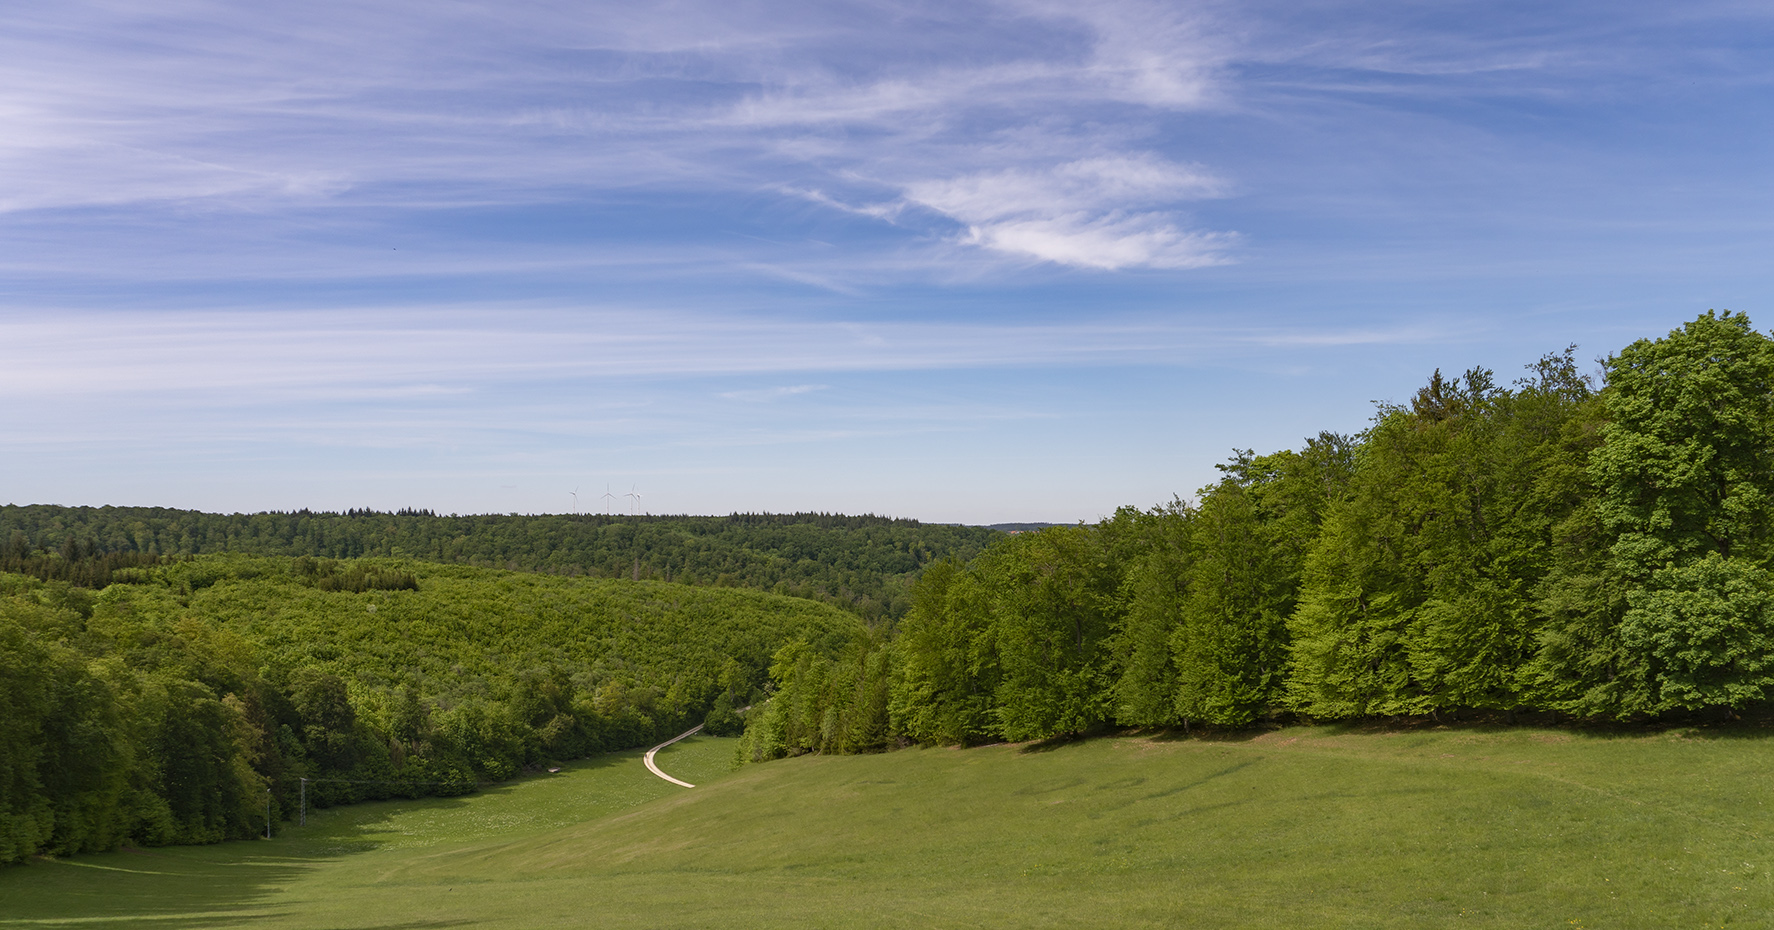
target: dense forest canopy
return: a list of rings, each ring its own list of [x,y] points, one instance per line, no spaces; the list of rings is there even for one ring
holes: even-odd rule
[[[909,582],[926,564],[946,558],[970,558],[1000,534],[990,528],[921,523],[915,520],[816,513],[782,514],[734,514],[726,517],[570,515],[440,515],[420,510],[222,514],[149,507],[4,506],[0,509],[0,570],[47,577],[87,554],[103,553],[120,565],[145,557],[231,553],[347,559],[368,557],[413,559],[566,575],[754,588],[836,604],[873,621],[897,619],[909,607]],[[60,578],[89,585],[94,579]]]
[[[790,645],[773,666],[778,695],[748,722],[747,751],[755,760],[794,752],[875,750],[900,741],[943,743],[1044,738],[1107,726],[1239,726],[1284,714],[1316,719],[1539,711],[1586,719],[1640,720],[1687,713],[1724,714],[1767,703],[1774,687],[1774,342],[1739,314],[1709,312],[1658,340],[1642,339],[1601,361],[1600,379],[1582,373],[1572,348],[1545,356],[1507,386],[1481,367],[1450,378],[1437,371],[1407,404],[1382,404],[1360,435],[1319,434],[1294,451],[1237,453],[1194,499],[1144,511],[1128,507],[1094,526],[1063,527],[1003,538],[978,556],[931,566],[914,586],[909,613],[888,638],[827,658]]]
[[[16,574],[0,574],[0,864],[41,852],[66,853],[137,844],[197,843],[264,833],[268,800],[275,819],[293,813],[305,788],[309,805],[461,793],[550,761],[647,744],[701,722],[737,730],[733,709],[758,699],[770,659],[786,642],[819,656],[837,656],[868,632],[858,617],[827,605],[755,591],[646,581],[578,579],[409,561],[200,556],[144,566],[111,566],[112,584],[98,590]],[[74,571],[108,556],[70,552]]]

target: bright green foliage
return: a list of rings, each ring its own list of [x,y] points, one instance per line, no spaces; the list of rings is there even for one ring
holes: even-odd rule
[[[992,704],[1001,678],[985,589],[975,573],[953,562],[941,562],[926,570],[914,590],[913,607],[897,629],[893,646],[896,657],[889,709],[893,730],[916,742],[930,744],[965,744],[988,739],[996,733]]]
[[[20,506],[0,505],[0,570],[102,587],[118,569],[150,564],[160,557],[226,553],[342,559],[415,559],[557,574],[760,589],[835,604],[873,621],[900,617],[909,606],[908,586],[924,566],[944,558],[970,558],[1001,533],[987,528],[929,524],[911,520],[830,514],[735,514],[728,517],[572,515],[437,515],[428,511],[320,513],[213,514],[158,508]],[[306,567],[313,583],[327,589],[402,586],[398,575],[362,577],[324,561]]]
[[[1283,452],[1259,458],[1246,451],[1233,460],[1222,483],[1205,490],[1191,520],[1192,556],[1184,570],[1186,590],[1170,641],[1176,666],[1175,713],[1184,720],[1194,719],[1220,725],[1242,726],[1281,702],[1289,664],[1287,620],[1296,607],[1306,556],[1330,502],[1341,499],[1353,469],[1349,441],[1327,433],[1308,441],[1305,453]]]
[[[311,807],[379,798],[462,794],[545,762],[647,744],[703,718],[717,698],[748,698],[774,651],[792,639],[817,657],[836,655],[863,630],[857,618],[824,605],[747,590],[581,579],[412,563],[348,563],[327,574],[294,559],[205,558],[127,570],[134,582],[91,591],[0,574],[0,861],[137,844],[203,843],[264,833],[268,800],[276,819],[295,810],[303,777]],[[879,726],[849,729],[821,748],[855,751],[885,741],[885,668],[874,668],[869,702]],[[317,584],[328,578],[410,579],[412,584]]]
[[[1099,524],[1004,539],[967,564],[926,572],[893,647],[897,660],[889,717],[896,737],[927,744],[1038,738],[1112,724],[1240,726],[1283,708],[1327,718],[1543,709],[1605,719],[1744,706],[1769,700],[1774,676],[1774,345],[1739,315],[1709,313],[1658,341],[1639,341],[1606,362],[1602,389],[1579,371],[1573,347],[1544,357],[1511,387],[1477,367],[1454,379],[1436,373],[1407,406],[1383,406],[1370,428],[1353,440],[1322,433],[1298,452],[1240,453],[1195,501],[1142,512],[1126,507]]]
[[[1745,316],[1707,313],[1662,339],[1638,341],[1604,363],[1609,385],[1600,397],[1608,418],[1600,430],[1603,442],[1588,458],[1588,479],[1595,490],[1560,533],[1561,558],[1545,590],[1542,607],[1551,618],[1533,669],[1543,703],[1586,715],[1626,716],[1705,707],[1740,707],[1767,697],[1765,648],[1770,622],[1764,594],[1774,541],[1774,342],[1752,330]]]
[[[1292,620],[1295,665],[1292,688],[1302,710],[1327,717],[1422,713],[1466,707],[1511,709],[1524,703],[1522,678],[1540,643],[1541,618],[1536,592],[1553,569],[1554,535],[1581,503],[1580,488],[1572,485],[1590,446],[1583,428],[1592,399],[1568,352],[1535,365],[1537,375],[1514,390],[1495,387],[1489,372],[1475,369],[1460,379],[1433,378],[1408,408],[1385,409],[1364,438],[1349,497],[1331,509],[1311,557],[1300,608]]]
[[[43,609],[13,601],[0,605],[0,862],[13,862],[35,851],[49,838],[54,826],[52,799],[42,791],[40,761],[50,747],[45,742],[42,723],[49,706],[49,687],[57,670],[55,658],[21,621],[19,614]]]
[[[776,684],[775,694],[749,714],[738,750],[740,761],[757,761],[812,752],[845,753],[876,751],[886,748],[889,737],[887,706],[892,653],[874,637],[860,634],[847,650],[835,659],[798,640],[778,650],[769,673]]]
[[[968,743],[990,738],[1028,739],[1082,732],[1113,719],[1120,577],[1107,552],[1108,532],[1080,527],[1056,527],[1006,538],[965,567],[941,566],[928,573],[915,590],[914,606],[894,642],[897,666],[888,707],[897,734],[920,743]]]
[[[761,693],[756,686],[763,670],[748,668],[730,656],[723,661],[715,681],[720,690],[703,721],[704,733],[710,736],[724,737],[739,736],[743,731],[745,723],[742,713],[753,693]]]
[[[704,732],[711,736],[730,737],[739,735],[743,732],[745,723],[734,703],[732,696],[726,692],[722,692],[716,699],[703,721]]]
[[[1116,519],[1139,526],[1142,545],[1127,563],[1121,592],[1127,606],[1115,641],[1115,665],[1119,673],[1114,692],[1116,720],[1125,724],[1141,726],[1166,726],[1178,722],[1178,672],[1173,640],[1189,591],[1190,566],[1196,561],[1190,507],[1176,500],[1171,505],[1146,513],[1124,510]]]
[[[1774,341],[1752,330],[1745,315],[1707,313],[1661,340],[1640,340],[1607,361],[1609,423],[1603,428],[1604,444],[1590,460],[1603,526],[1619,535],[1613,550],[1618,570],[1640,580],[1661,567],[1711,553],[1763,562],[1769,558],[1774,526]]]
[[[1020,740],[1084,732],[1112,719],[1113,656],[1110,639],[1118,624],[1117,576],[1089,530],[1081,527],[1058,527],[1021,535],[988,551],[979,569],[985,587],[1002,674],[996,693],[999,728],[1005,739]]]
[[[1633,594],[1620,631],[1625,650],[1649,664],[1657,692],[1647,696],[1647,703],[1658,708],[1693,710],[1709,707],[1740,707],[1763,699],[1774,682],[1774,576],[1745,559],[1726,558],[1714,551],[1700,560],[1656,570],[1647,589]]]
[[[265,830],[266,778],[253,766],[261,760],[261,739],[253,721],[269,688],[232,638],[187,620],[156,631],[150,644],[140,636],[119,637],[118,625],[98,623],[90,601],[61,586],[0,575],[0,710],[0,862],[17,861],[37,852],[69,853],[108,849],[127,839],[146,844],[210,842]]]
[[[1614,534],[1609,568],[1631,586],[1620,628],[1620,645],[1630,683],[1625,710],[1652,713],[1709,706],[1739,707],[1767,698],[1774,614],[1770,614],[1768,569],[1774,561],[1774,341],[1752,330],[1745,316],[1708,313],[1661,340],[1636,342],[1608,361],[1610,422],[1590,468],[1600,492],[1596,506],[1602,526]]]

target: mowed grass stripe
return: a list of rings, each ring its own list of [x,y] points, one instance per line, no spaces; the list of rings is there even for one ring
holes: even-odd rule
[[[325,824],[266,843],[152,852],[189,865],[191,876],[110,873],[58,863],[0,872],[7,922],[139,915],[142,926],[166,925],[155,916],[214,913],[214,926],[380,928],[433,926],[804,927],[1578,927],[1757,926],[1774,907],[1767,853],[1770,744],[1754,735],[1605,737],[1536,730],[1367,732],[1354,728],[1296,728],[1233,741],[1112,738],[1054,746],[911,750],[866,757],[808,757],[726,771],[732,741],[696,737],[659,754],[661,767],[701,786],[683,790],[653,777],[628,753],[473,798],[328,812]],[[147,859],[119,853],[77,861],[140,870]],[[242,893],[231,901],[199,887],[235,876]],[[575,822],[564,810],[593,813]]]

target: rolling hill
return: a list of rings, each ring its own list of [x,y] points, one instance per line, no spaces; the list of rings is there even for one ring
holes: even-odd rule
[[[1120,737],[1061,744],[910,750],[881,755],[802,757],[724,772],[731,740],[694,739],[660,754],[661,763],[700,785],[679,790],[646,774],[635,752],[605,756],[475,797],[341,807],[274,840],[34,862],[0,873],[1,927],[35,927],[101,920],[108,926],[403,927],[1312,927],[1319,928],[1756,926],[1774,906],[1766,839],[1774,820],[1762,799],[1768,754],[1757,732],[1727,729],[1649,735],[1528,729],[1367,730],[1342,727],[1285,729],[1226,740]]]
[[[303,803],[322,806],[380,798],[462,794],[551,763],[643,745],[702,721],[738,723],[731,713],[758,692],[773,654],[789,641],[832,655],[868,634],[858,617],[829,605],[757,591],[649,581],[578,578],[406,561],[202,556],[116,571],[117,582],[97,591],[16,575],[0,576],[0,864],[41,852],[62,854],[136,845],[203,843],[259,834]]]

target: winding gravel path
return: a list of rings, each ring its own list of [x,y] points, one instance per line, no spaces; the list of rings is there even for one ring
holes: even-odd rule
[[[694,788],[695,785],[670,776],[661,770],[654,761],[656,753],[679,741],[697,733],[702,729],[702,725],[699,725],[649,750],[644,757],[644,763],[648,770],[660,778],[677,785],[687,788]]]

